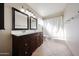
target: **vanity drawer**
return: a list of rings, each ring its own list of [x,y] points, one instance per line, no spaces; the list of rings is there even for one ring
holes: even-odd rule
[[[19,49],[19,53],[20,55],[29,56],[30,55],[29,52],[29,45],[26,43],[24,43],[19,46],[20,48]]]
[[[25,51],[24,54],[24,56],[31,56],[33,54],[28,51]]]
[[[29,56],[33,54],[32,53],[30,50],[30,46],[26,44],[25,45],[24,50],[24,54],[25,56]]]

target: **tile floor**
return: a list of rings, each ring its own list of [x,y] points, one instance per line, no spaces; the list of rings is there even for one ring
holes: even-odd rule
[[[72,54],[70,50],[64,41],[57,40],[49,39],[45,39],[42,45],[38,48],[36,50],[32,55],[33,56],[72,56]]]

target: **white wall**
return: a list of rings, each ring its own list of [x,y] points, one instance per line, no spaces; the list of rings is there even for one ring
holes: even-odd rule
[[[64,21],[65,21],[71,18],[71,17],[75,16],[75,17],[73,17],[75,18],[70,21],[66,23],[64,23],[64,28],[66,35],[66,39],[67,43],[73,54],[74,55],[79,55],[79,15],[77,16],[76,17],[75,15],[79,14],[77,12],[79,11],[79,4],[75,3],[77,4],[68,4],[68,5],[64,12]]]
[[[32,11],[32,13],[33,11],[35,15],[36,17],[41,19],[39,15],[35,12],[34,12],[35,11],[33,10],[28,6],[26,4],[11,4],[7,3],[9,4],[6,3],[5,5],[5,9],[4,12],[5,10],[5,15],[4,19],[5,23],[5,30],[0,30],[0,55],[11,55],[12,51],[12,40],[11,33],[12,29],[11,31],[12,27],[12,7],[14,7],[18,9],[20,9],[22,6],[23,5],[27,8],[30,8]],[[34,31],[36,30],[28,30],[28,32],[31,31],[31,32],[42,31],[42,28],[39,24],[38,26],[38,30]]]

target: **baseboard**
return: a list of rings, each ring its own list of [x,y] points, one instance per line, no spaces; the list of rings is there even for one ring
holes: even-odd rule
[[[9,56],[9,53],[0,53],[0,56]]]

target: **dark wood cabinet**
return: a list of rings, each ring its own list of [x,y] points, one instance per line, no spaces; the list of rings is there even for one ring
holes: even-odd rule
[[[0,30],[3,29],[4,29],[4,3],[0,3]]]
[[[34,51],[43,43],[43,33],[41,32],[37,32],[39,33],[27,34],[29,35],[18,36],[12,35],[12,39],[13,37],[12,42],[12,46],[13,44],[12,49],[12,55],[15,56],[31,56]]]

